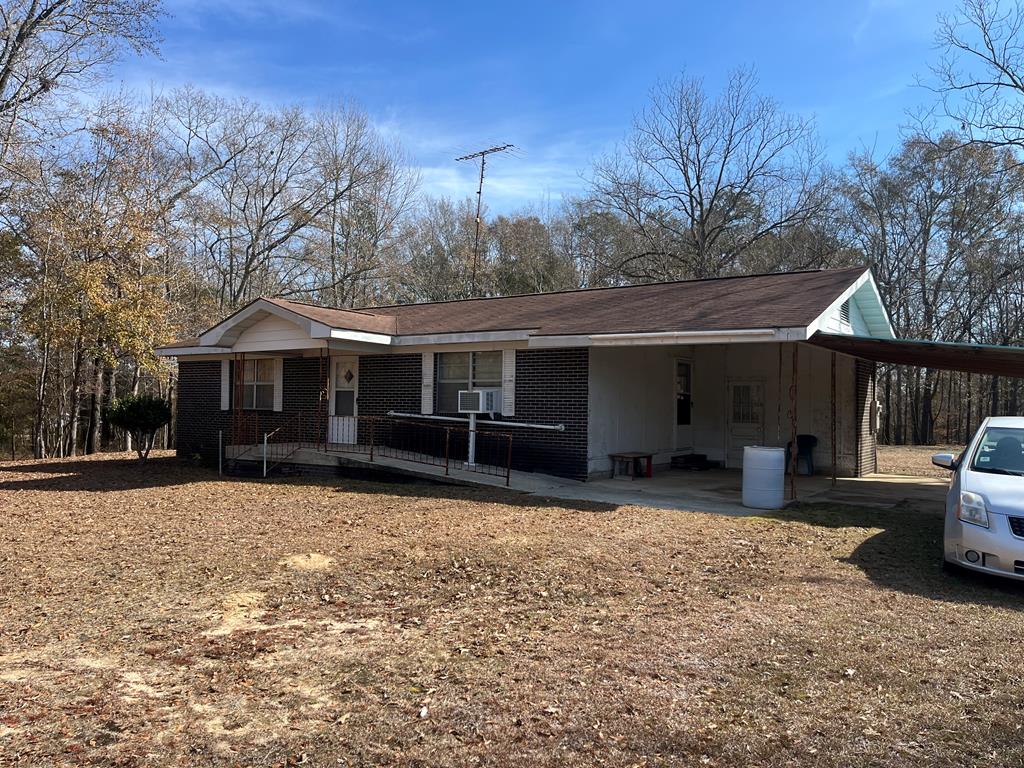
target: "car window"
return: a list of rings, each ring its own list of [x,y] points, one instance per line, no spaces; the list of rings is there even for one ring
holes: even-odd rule
[[[971,470],[1001,474],[1024,474],[1024,429],[1007,427],[988,427],[985,432],[974,454]]]

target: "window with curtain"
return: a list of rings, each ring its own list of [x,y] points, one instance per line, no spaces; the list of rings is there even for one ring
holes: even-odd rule
[[[436,354],[437,374],[436,411],[440,413],[458,413],[458,391],[501,387],[502,363],[502,351],[488,351],[486,352],[446,352]]]
[[[274,406],[274,360],[270,359],[245,360],[243,375],[243,387],[242,408],[252,410],[272,410]]]

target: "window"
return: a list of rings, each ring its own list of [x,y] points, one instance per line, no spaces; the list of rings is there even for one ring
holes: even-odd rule
[[[345,361],[338,361],[335,369],[334,416],[347,417],[355,415],[355,399],[356,373],[351,362]]]
[[[750,384],[735,384],[732,388],[733,397],[732,408],[732,423],[737,424],[758,424],[760,420],[755,397],[754,386]]]
[[[501,387],[502,355],[501,351],[488,351],[490,352],[437,353],[437,411],[441,413],[458,413],[458,391]]]
[[[243,372],[243,390],[242,405],[243,409],[268,410],[274,409],[274,367],[275,361],[271,359],[245,360]]]
[[[683,361],[676,361],[676,426],[689,426],[691,422],[692,390],[691,377],[691,363]]]
[[[1008,427],[989,427],[983,436],[974,455],[971,469],[975,471],[1011,475],[1024,475],[1024,429]]]

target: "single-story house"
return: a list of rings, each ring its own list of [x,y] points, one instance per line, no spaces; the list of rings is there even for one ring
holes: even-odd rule
[[[508,437],[491,463],[509,462],[513,469],[583,480],[611,469],[610,453],[650,452],[657,468],[679,455],[698,454],[728,467],[740,467],[745,445],[785,446],[796,434],[816,436],[816,469],[849,477],[875,472],[875,360],[910,355],[896,339],[871,271],[863,267],[685,281],[355,309],[337,309],[277,298],[259,298],[198,336],[160,349],[160,355],[177,358],[179,367],[175,434],[177,453],[214,460],[225,443],[255,443],[290,423],[289,434],[327,450],[387,442],[393,431],[381,430],[368,439],[368,426],[399,418],[408,430],[421,423],[424,431],[466,427],[458,393],[487,389],[492,411],[475,420],[481,440],[491,432]],[[423,438],[419,450],[438,455],[440,444]],[[445,452],[464,451],[446,443]]]

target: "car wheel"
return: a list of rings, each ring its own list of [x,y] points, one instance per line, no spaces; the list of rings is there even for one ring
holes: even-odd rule
[[[954,576],[964,576],[967,570],[957,563],[948,560],[944,558],[942,564],[943,571]]]

